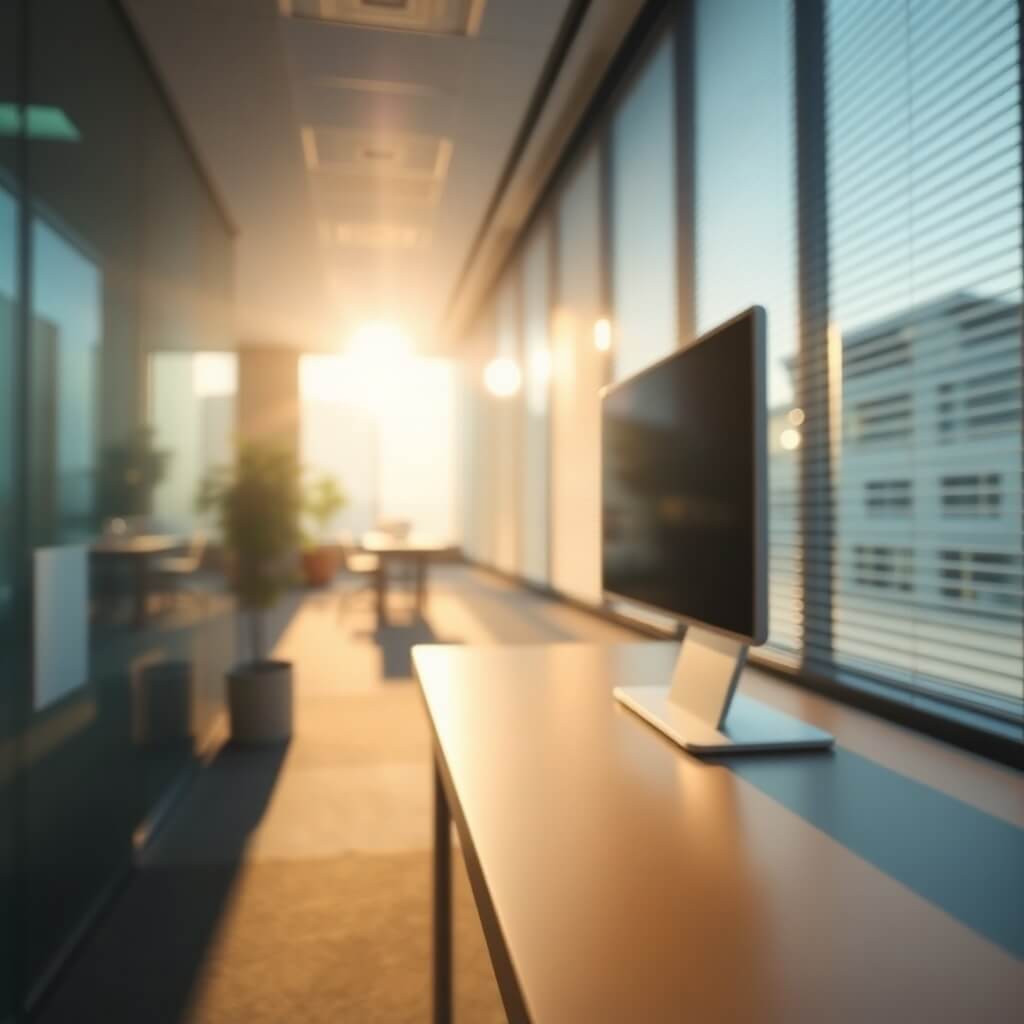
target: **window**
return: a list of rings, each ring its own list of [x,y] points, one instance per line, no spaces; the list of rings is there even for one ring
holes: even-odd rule
[[[840,383],[829,398],[842,429],[834,440],[830,477],[835,514],[832,546],[851,555],[834,561],[826,548],[816,555],[831,566],[832,626],[829,656],[840,669],[855,669],[907,687],[993,706],[1019,718],[1022,712],[1021,529],[1021,154],[1018,5],[1012,0],[907,0],[898,4],[827,0],[825,11],[825,135],[827,155],[828,299],[832,329],[840,347]]]
[[[855,582],[860,586],[884,590],[893,589],[909,593],[913,588],[913,549],[908,547],[897,548],[885,546],[854,545],[854,560]]]
[[[549,397],[552,368],[551,346],[548,328],[551,266],[549,225],[545,222],[528,241],[523,251],[522,278],[525,418],[521,529],[521,568],[524,576],[534,582],[547,582],[549,573],[548,557],[549,487]]]
[[[610,132],[612,272],[612,292],[615,332],[613,363],[615,379],[622,379],[670,353],[677,345],[676,248],[676,183],[673,37],[664,38],[631,86],[613,119]]]
[[[943,512],[947,517],[975,518],[998,518],[1002,502],[1001,475],[996,473],[943,476],[941,480],[941,496]]]
[[[1015,433],[1019,428],[1021,417],[1021,388],[1019,371],[1010,373],[1007,368],[939,385],[939,435],[941,443],[950,444],[959,441],[983,439],[988,436],[1000,433]]]
[[[766,306],[768,317],[768,407],[769,645],[784,655],[801,649],[803,623],[802,558],[799,528],[800,450],[805,413],[796,403],[797,281],[795,236],[796,204],[792,22],[789,0],[701,0],[696,6],[696,128],[695,151],[696,203],[696,322],[700,334],[755,303]],[[756,153],[756,171],[752,168],[751,155]]]
[[[671,352],[680,322],[703,333],[755,303],[767,308],[769,659],[801,673],[888,686],[895,705],[965,705],[988,713],[992,728],[1006,734],[1024,720],[1022,588],[1022,329],[1020,31],[1018,0],[821,0],[694,0],[644,43],[638,70],[625,73],[552,186],[518,254],[526,442],[521,537],[521,573],[581,600],[599,601],[598,388]],[[611,357],[597,351],[595,324],[610,318]],[[479,451],[489,451],[495,424],[481,416]],[[550,345],[550,386],[531,375],[535,355],[546,368]],[[481,304],[484,319],[502,302],[500,283]]]
[[[594,325],[602,315],[601,288],[600,166],[597,150],[592,150],[580,161],[559,198],[557,213],[557,269],[558,290],[553,325],[553,369],[551,399],[552,435],[552,582],[556,588],[581,600],[597,602],[602,597],[600,561],[600,388],[605,384],[607,356],[595,346]]]
[[[853,404],[846,426],[846,440],[850,443],[865,445],[896,442],[905,443],[911,439],[913,432],[912,396],[907,393],[874,399],[864,399]]]
[[[912,482],[908,480],[883,480],[879,481],[868,481],[865,485],[865,510],[869,516],[900,517],[910,516],[913,506]]]
[[[1021,582],[1022,559],[998,552],[981,551],[942,550],[939,554],[939,572],[942,596],[954,602],[961,608],[974,608],[985,606],[995,611],[1016,612],[1022,608]]]

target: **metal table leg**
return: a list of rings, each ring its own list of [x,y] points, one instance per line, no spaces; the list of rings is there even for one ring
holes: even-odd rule
[[[439,770],[435,760],[434,773],[433,943],[433,980],[434,1024],[452,1024],[452,910],[450,813]]]
[[[426,596],[427,558],[421,555],[416,561],[415,571],[416,573],[415,585],[416,589],[416,611],[421,618],[425,612]]]
[[[381,554],[378,558],[376,578],[377,615],[378,629],[387,626],[387,559]]]

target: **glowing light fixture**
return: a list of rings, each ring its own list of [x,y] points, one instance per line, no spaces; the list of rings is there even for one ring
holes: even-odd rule
[[[403,330],[393,323],[382,321],[372,321],[362,325],[354,332],[350,345],[350,354],[357,357],[380,362],[409,355],[412,347],[410,340]]]
[[[595,347],[598,351],[605,352],[611,348],[612,336],[612,330],[610,321],[606,318],[601,318],[594,322],[593,334]]]
[[[546,348],[540,348],[533,352],[531,359],[531,372],[538,381],[542,382],[546,381],[550,378],[552,370],[552,359],[550,351]]]
[[[800,446],[802,438],[798,430],[791,428],[786,428],[781,432],[780,439],[780,443],[783,449],[790,451],[796,450]]]
[[[484,373],[484,383],[488,392],[497,398],[505,398],[513,396],[521,389],[521,372],[517,364],[509,358],[500,357],[492,360],[486,367]]]
[[[788,421],[794,426],[799,427],[805,422],[805,415],[802,409],[798,408],[792,408],[788,414]]]

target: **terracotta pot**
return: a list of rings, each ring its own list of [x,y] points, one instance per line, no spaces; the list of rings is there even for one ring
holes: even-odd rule
[[[265,660],[238,666],[228,674],[228,699],[232,741],[243,744],[287,743],[292,733],[292,666],[289,662]]]
[[[337,572],[338,566],[338,555],[335,548],[326,546],[320,546],[302,551],[302,565],[307,582],[310,586],[319,587],[328,585],[333,579]]]

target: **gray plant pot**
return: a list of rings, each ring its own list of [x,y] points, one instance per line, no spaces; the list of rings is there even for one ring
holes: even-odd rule
[[[266,660],[238,666],[228,674],[228,700],[232,741],[242,744],[267,744],[288,742],[292,734],[292,665],[287,662]]]
[[[148,665],[141,671],[136,690],[137,707],[136,712],[140,744],[147,746],[177,745],[191,740],[193,687],[193,665],[186,661],[171,661]]]

